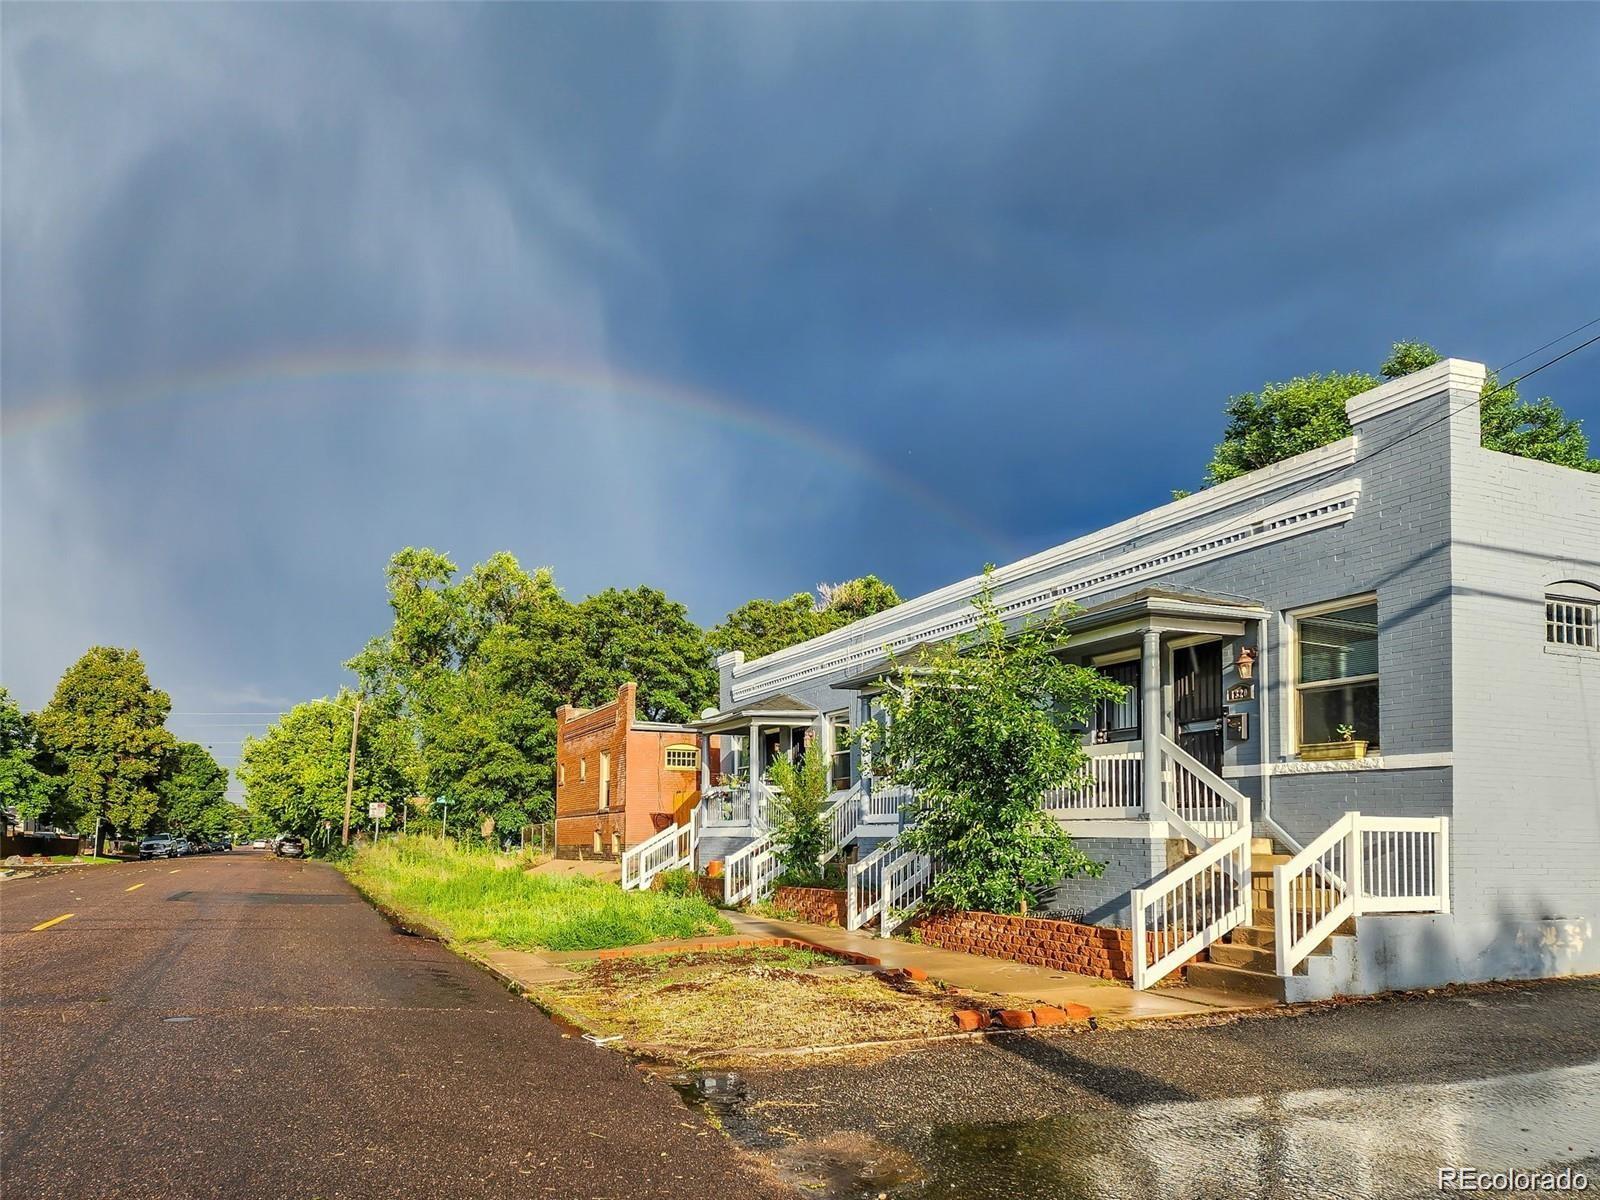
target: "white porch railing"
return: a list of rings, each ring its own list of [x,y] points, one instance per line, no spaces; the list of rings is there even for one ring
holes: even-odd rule
[[[621,886],[628,890],[641,890],[649,887],[655,876],[666,870],[684,867],[693,868],[695,852],[699,838],[698,813],[691,813],[689,824],[670,826],[624,852],[621,861]]]
[[[1133,987],[1146,989],[1233,929],[1249,923],[1251,914],[1251,829],[1244,824],[1148,886],[1131,892]]]
[[[1125,742],[1085,746],[1089,757],[1089,782],[1085,786],[1073,788],[1062,787],[1048,790],[1042,798],[1042,806],[1048,812],[1065,819],[1135,819],[1143,815],[1142,782],[1142,742]]]
[[[898,824],[902,809],[909,805],[915,794],[909,787],[900,784],[880,783],[875,781],[868,784],[862,814],[863,821],[870,823]]]
[[[770,822],[771,787],[758,779],[754,787],[746,783],[714,788],[707,792],[699,804],[703,815],[702,825],[707,830],[753,831],[766,829]]]
[[[1449,818],[1377,817],[1348,812],[1290,860],[1274,869],[1275,944],[1278,975],[1287,976],[1345,921],[1369,912],[1449,912]]]

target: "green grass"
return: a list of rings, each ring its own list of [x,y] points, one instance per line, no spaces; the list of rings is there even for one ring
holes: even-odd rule
[[[517,949],[588,950],[731,932],[731,926],[701,897],[630,891],[579,876],[528,875],[518,857],[479,850],[466,851],[436,838],[413,837],[390,840],[361,850],[345,868],[351,880],[375,901],[403,915],[421,919],[456,941],[486,941]]]
[[[104,856],[97,857],[88,856],[56,855],[49,857],[49,863],[56,864],[94,865],[124,861],[116,857]]]

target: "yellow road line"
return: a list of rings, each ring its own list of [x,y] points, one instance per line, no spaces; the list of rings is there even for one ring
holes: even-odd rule
[[[125,888],[125,892],[129,892],[145,886],[145,882],[141,882]]]
[[[173,869],[168,872],[171,873],[178,873],[179,869]]]
[[[72,913],[67,913],[33,926],[30,931],[36,932],[43,930],[66,920],[76,915]]]

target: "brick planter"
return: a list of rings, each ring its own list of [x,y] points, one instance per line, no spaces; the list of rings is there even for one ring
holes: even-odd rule
[[[993,957],[1108,979],[1128,981],[1132,978],[1132,931],[1113,927],[1095,926],[1042,917],[1026,917],[978,912],[946,912],[920,916],[912,922],[926,944],[952,950]]]
[[[846,925],[847,899],[845,891],[816,887],[779,886],[770,900],[774,907],[794,913],[798,919],[809,923],[840,927]]]

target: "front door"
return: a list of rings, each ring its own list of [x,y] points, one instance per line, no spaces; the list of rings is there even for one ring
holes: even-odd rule
[[[1219,640],[1175,649],[1172,653],[1175,739],[1181,748],[1211,770],[1220,774],[1222,765],[1223,729],[1222,645]]]

